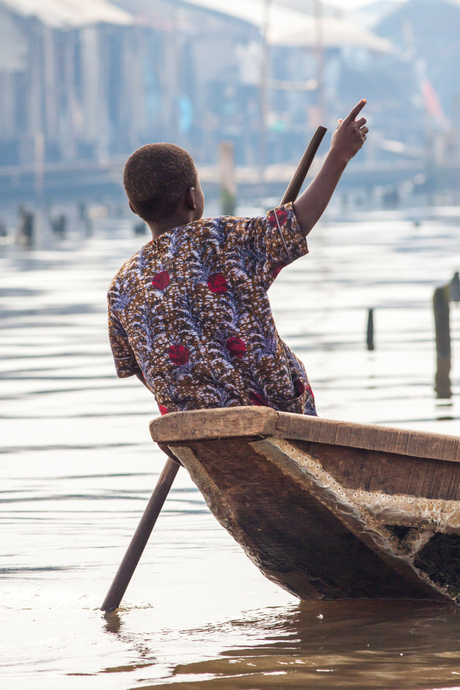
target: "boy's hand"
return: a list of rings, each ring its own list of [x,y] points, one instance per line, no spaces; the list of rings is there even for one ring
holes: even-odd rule
[[[366,125],[366,119],[362,117],[356,121],[356,118],[367,102],[366,99],[362,99],[352,110],[348,116],[343,120],[339,120],[338,126],[332,136],[331,147],[331,153],[335,154],[340,159],[347,163],[353,158],[356,153],[360,150],[367,138],[368,128]]]
[[[339,180],[348,163],[364,144],[368,130],[365,118],[355,119],[366,104],[366,99],[362,99],[352,110],[345,120],[339,120],[339,124],[332,137],[331,148],[320,170],[307,189],[294,204],[294,210],[303,235],[307,236],[326,208]]]

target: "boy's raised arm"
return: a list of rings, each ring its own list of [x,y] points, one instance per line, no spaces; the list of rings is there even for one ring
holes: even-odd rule
[[[304,236],[308,235],[325,210],[339,181],[342,174],[348,163],[360,149],[366,140],[368,131],[365,117],[356,119],[367,101],[363,98],[344,120],[340,120],[337,128],[333,134],[330,149],[320,170],[307,189],[294,204],[295,213],[301,230]]]

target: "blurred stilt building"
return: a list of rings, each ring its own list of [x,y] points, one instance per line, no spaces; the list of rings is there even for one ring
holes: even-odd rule
[[[88,159],[101,161],[125,153],[150,140],[170,140],[189,147],[201,162],[215,163],[219,140],[233,139],[238,164],[255,164],[261,121],[261,68],[264,46],[269,45],[272,65],[266,85],[271,94],[266,124],[277,140],[273,153],[279,159],[298,156],[298,139],[305,140],[307,111],[314,126],[317,28],[313,15],[274,3],[269,31],[263,36],[263,4],[257,0],[198,0],[194,3],[177,0],[120,0],[115,3],[96,0],[0,0],[0,98],[3,105],[0,114],[0,166],[35,164],[41,156],[44,163]],[[342,45],[379,53],[389,51],[389,43],[358,27],[350,25],[324,11],[323,49],[331,54]],[[326,78],[330,83],[335,67],[329,60]],[[303,5],[299,0],[288,0],[287,5]]]
[[[1,0],[0,5],[0,98],[3,105],[0,116],[0,163],[12,165],[35,162],[37,150],[43,148],[44,160],[49,161],[106,155],[110,145],[112,93],[116,91],[114,80],[118,80],[117,44],[130,41],[134,28],[133,18],[126,12],[102,0],[80,0],[72,2],[25,0]],[[124,114],[117,112],[117,118],[123,120]],[[123,92],[127,96],[128,78]],[[123,54],[130,52],[127,44]]]
[[[450,131],[446,141],[453,142],[460,110],[460,85],[453,58],[458,52],[457,36],[460,31],[460,0],[409,0],[405,5],[389,0],[347,18],[318,0],[71,0],[0,0],[0,173],[14,185],[13,175],[34,175],[36,189],[54,165],[55,171],[80,167],[119,165],[132,150],[149,141],[171,141],[188,148],[201,166],[216,166],[220,141],[232,141],[237,166],[258,167],[262,148],[269,163],[293,163],[297,161],[309,136],[320,122],[330,127],[363,95],[368,96],[373,135],[366,148],[366,165],[397,160],[420,161],[430,148],[438,150],[439,135],[427,136],[427,132]],[[430,26],[438,26],[440,36],[429,38]],[[443,147],[452,155],[454,144]]]

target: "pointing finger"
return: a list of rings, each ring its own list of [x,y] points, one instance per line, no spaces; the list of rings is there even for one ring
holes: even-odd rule
[[[367,101],[366,99],[361,99],[361,101],[354,107],[346,118],[346,122],[351,122],[355,120],[356,117],[363,108],[366,105]]]

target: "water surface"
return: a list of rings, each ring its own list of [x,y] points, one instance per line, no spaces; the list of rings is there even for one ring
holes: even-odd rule
[[[265,579],[212,517],[185,471],[181,470],[118,614],[104,615],[98,610],[165,460],[149,438],[148,423],[158,413],[152,397],[137,381],[116,379],[106,333],[105,294],[111,277],[144,240],[131,236],[129,224],[124,220],[100,223],[91,239],[72,234],[65,241],[30,250],[9,245],[0,246],[1,350],[1,403],[0,512],[2,542],[0,565],[0,666],[4,687],[112,689],[178,687],[189,689],[286,688],[421,689],[460,686],[460,619],[455,609],[430,603],[348,602],[301,603]],[[303,360],[316,394],[319,413],[325,417],[460,435],[458,356],[460,310],[452,307],[454,398],[449,403],[434,400],[434,346],[431,303],[433,288],[448,281],[460,263],[460,237],[456,225],[432,220],[419,226],[391,217],[350,223],[322,223],[310,240],[311,254],[282,272],[270,295],[281,335]],[[367,308],[375,308],[375,352],[364,350]]]

